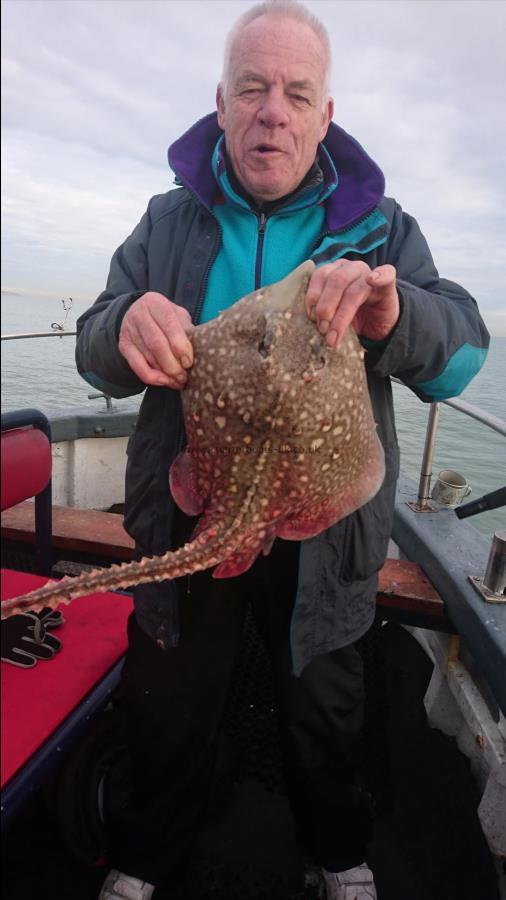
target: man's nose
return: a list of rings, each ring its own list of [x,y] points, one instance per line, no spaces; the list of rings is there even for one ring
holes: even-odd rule
[[[258,113],[260,122],[264,127],[271,128],[288,124],[289,118],[286,100],[282,91],[273,89],[265,93],[263,101]]]

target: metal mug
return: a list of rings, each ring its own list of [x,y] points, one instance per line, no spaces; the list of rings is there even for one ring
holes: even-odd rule
[[[439,474],[431,494],[432,499],[445,506],[450,507],[454,507],[460,504],[471,492],[472,488],[461,474],[452,470],[442,470]]]

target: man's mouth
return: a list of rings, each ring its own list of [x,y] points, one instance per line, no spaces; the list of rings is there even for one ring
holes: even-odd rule
[[[282,152],[280,148],[274,145],[266,143],[261,143],[254,147],[254,151],[263,155],[267,155],[273,153],[278,153]]]

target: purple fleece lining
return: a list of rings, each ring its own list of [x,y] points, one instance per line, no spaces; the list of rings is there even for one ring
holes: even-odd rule
[[[323,142],[333,161],[338,174],[338,185],[325,203],[328,231],[342,230],[364,217],[377,207],[384,195],[384,176],[379,168],[356,141],[335,123],[331,123],[327,134]],[[170,146],[168,153],[169,164],[179,180],[210,210],[219,195],[219,189],[212,170],[212,155],[219,136],[223,133],[217,122],[217,113],[211,113],[197,122]],[[322,154],[322,166],[325,182],[329,181],[329,173]]]

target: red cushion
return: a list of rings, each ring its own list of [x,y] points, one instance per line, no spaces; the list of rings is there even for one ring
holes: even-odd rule
[[[78,599],[69,606],[60,606],[66,623],[53,631],[62,642],[62,649],[49,661],[39,661],[32,669],[22,669],[6,663],[1,663],[2,685],[2,770],[1,781],[3,786],[77,706],[101,678],[105,676],[127,649],[126,622],[132,608],[132,598],[120,594],[104,593]],[[1,598],[6,599],[19,595],[46,583],[46,578],[2,569]]]
[[[1,510],[7,509],[26,499],[36,496],[45,488],[51,477],[52,466],[51,449],[47,436],[37,428],[21,428],[1,433]]]

